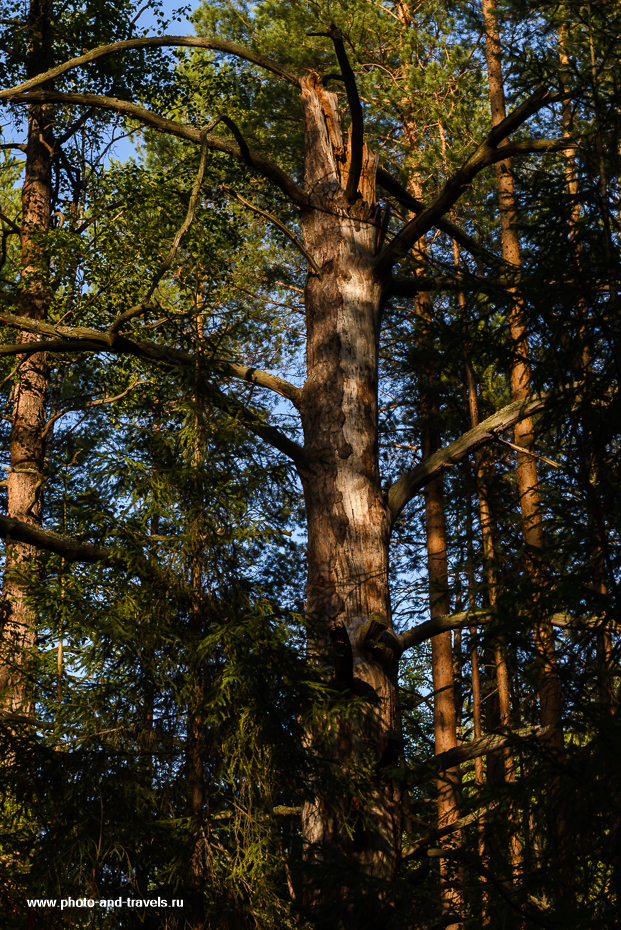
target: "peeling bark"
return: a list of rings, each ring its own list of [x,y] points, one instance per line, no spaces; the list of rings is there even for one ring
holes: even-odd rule
[[[396,686],[398,646],[391,638],[391,611],[388,581],[388,552],[390,514],[381,494],[378,454],[378,353],[382,280],[373,277],[372,262],[378,239],[375,179],[377,156],[364,145],[362,168],[356,198],[349,203],[346,196],[351,145],[342,132],[336,96],[323,88],[317,75],[311,74],[301,80],[306,126],[306,185],[311,205],[301,216],[305,246],[321,270],[321,276],[309,269],[305,293],[307,328],[307,379],[302,392],[301,411],[305,441],[305,463],[301,472],[308,519],[307,610],[317,632],[309,647],[319,660],[335,644],[344,656],[334,670],[337,687],[370,699],[366,709],[338,724],[338,733],[332,733],[333,761],[343,767],[369,763],[377,771],[364,813],[356,820],[351,836],[344,828],[345,819],[354,816],[351,798],[342,798],[336,810],[320,795],[303,809],[304,840],[322,856],[330,850],[353,857],[367,875],[389,880],[396,875],[400,837],[400,793],[379,771],[395,761]]]

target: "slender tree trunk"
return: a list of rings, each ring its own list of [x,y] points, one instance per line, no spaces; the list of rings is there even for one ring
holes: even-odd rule
[[[22,193],[21,261],[22,275],[18,314],[37,320],[45,318],[49,301],[47,278],[48,260],[41,237],[51,226],[51,164],[52,160],[51,107],[31,105],[28,111],[28,131],[25,172]],[[8,500],[8,516],[40,526],[42,513],[44,451],[45,397],[49,374],[47,354],[38,353],[28,357],[20,367],[14,391],[10,445],[10,469],[7,480]],[[0,661],[0,701],[6,709],[27,710],[30,702],[27,683],[28,657],[35,645],[34,619],[26,599],[26,584],[22,576],[37,551],[33,546],[14,542],[7,546],[3,588],[4,623]],[[50,8],[43,0],[31,0],[29,19],[31,36],[26,73],[31,77],[48,67],[49,51],[47,46]],[[23,333],[22,342],[39,338]]]
[[[444,496],[442,478],[437,478],[425,487],[425,519],[430,612],[431,619],[450,613]],[[432,677],[434,693],[434,727],[435,753],[439,754],[457,746],[457,721],[452,633],[448,631],[431,638],[432,664]],[[437,375],[433,361],[433,345],[428,343],[427,327],[434,311],[429,293],[421,292],[416,297],[417,312],[420,322],[420,347],[427,362],[419,373],[420,386],[423,460],[427,458],[440,448],[441,439],[438,421],[438,408],[434,394],[437,387]],[[441,772],[437,781],[438,826],[442,828],[458,821],[460,811],[460,775],[457,767]],[[464,907],[457,874],[448,859],[440,859],[440,872],[443,889],[443,904],[445,911],[458,912]],[[414,196],[420,200],[423,193],[419,178],[416,174],[410,176],[409,186]],[[425,263],[427,243],[423,239],[413,250],[414,257]],[[453,834],[442,842],[447,847],[454,846],[460,834]],[[412,126],[408,126],[409,139],[413,140]],[[459,925],[455,924],[448,928],[453,930]]]
[[[425,517],[430,609],[431,619],[450,613],[445,514],[442,480],[436,479],[425,487]],[[434,692],[434,723],[435,753],[439,754],[457,746],[456,714],[454,684],[452,633],[448,631],[431,638],[433,688]],[[424,425],[423,442],[423,459],[427,458],[440,447],[440,438],[437,426],[437,408],[433,398],[435,372],[428,367],[421,377],[421,414]],[[438,828],[442,828],[459,820],[460,790],[459,768],[453,768],[440,773],[437,782]],[[443,903],[446,911],[459,911],[463,903],[448,859],[441,861],[441,878],[443,886]],[[445,839],[445,846],[455,845],[456,836]],[[419,294],[419,306],[422,301]]]
[[[576,153],[573,147],[564,151],[566,190],[573,202],[569,230],[573,261],[577,275],[581,274],[581,249],[579,235],[580,205],[578,199],[578,169]],[[596,636],[596,655],[599,677],[598,691],[600,704],[607,712],[612,712],[614,704],[614,692],[612,676],[612,636],[607,630],[598,630]],[[579,379],[587,379],[592,372],[592,355],[589,347],[587,309],[584,298],[579,296],[577,306],[580,319],[580,356],[573,362]],[[594,489],[598,481],[598,470],[593,439],[593,424],[582,419],[584,467],[586,479]],[[594,520],[596,535],[600,536],[600,543],[593,555],[594,570],[596,575],[595,588],[603,598],[607,595],[606,570],[602,537],[605,533],[605,529],[598,520]],[[571,88],[569,58],[567,51],[568,27],[564,23],[559,30],[559,56],[563,86],[567,93]],[[598,163],[603,212],[607,215],[607,186],[599,109],[597,112]],[[572,104],[567,99],[562,106],[561,118],[563,134],[566,138],[571,138],[573,126]],[[605,228],[608,244],[607,255],[609,259],[613,247],[609,223]],[[615,284],[610,293],[614,311],[618,297]],[[592,72],[595,67],[593,41],[590,35],[590,45]],[[593,79],[595,83],[598,75],[593,72]]]
[[[527,550],[529,573],[534,586],[540,587],[543,583],[538,553],[544,545],[536,460],[526,453],[517,453],[517,480],[521,506],[523,535]],[[535,642],[540,658],[540,713],[542,725],[553,727],[549,742],[560,750],[562,746],[561,717],[561,691],[556,668],[552,627],[543,619],[538,619],[535,629]],[[482,0],[492,120],[494,127],[506,117],[499,30],[496,15],[496,0]],[[528,341],[522,301],[516,291],[511,289],[510,329],[514,358],[511,374],[513,400],[525,399],[531,391]],[[518,268],[521,264],[519,242],[515,227],[516,215],[515,195],[510,160],[496,163],[503,259]],[[515,426],[514,434],[515,444],[526,449],[532,448],[534,435],[532,418],[526,418]]]
[[[307,609],[314,629],[308,648],[324,664],[327,649],[339,649],[340,659],[334,668],[338,688],[369,699],[366,709],[330,725],[331,760],[345,773],[367,763],[375,772],[365,806],[346,793],[335,799],[318,788],[316,799],[303,808],[303,829],[308,855],[323,860],[344,854],[370,876],[390,880],[396,875],[401,833],[400,792],[380,773],[381,768],[397,761],[396,720],[398,652],[392,630],[388,575],[389,514],[382,497],[379,474],[377,372],[382,283],[373,277],[371,261],[377,247],[375,191],[376,156],[364,148],[358,198],[349,204],[345,196],[352,142],[343,139],[335,95],[325,90],[314,73],[301,80],[306,129],[306,186],[312,202],[301,218],[305,245],[322,273],[309,272],[305,293],[307,325],[307,376],[301,404],[306,460],[301,470],[308,521]],[[309,743],[321,742],[321,734],[316,730],[309,734]]]
[[[450,604],[448,584],[444,499],[441,479],[436,479],[425,488],[425,513],[430,606],[431,619],[450,613]],[[435,753],[439,754],[457,745],[452,638],[451,631],[432,637],[432,675],[434,694],[434,719]],[[437,784],[438,822],[439,829],[459,820],[460,788],[459,768],[448,769],[439,775]],[[441,863],[441,877],[443,885],[443,902],[445,910],[458,912],[463,903],[461,895],[448,861],[443,859]],[[428,433],[423,444],[424,458],[437,449],[438,445]],[[445,841],[446,846],[455,845],[455,835]],[[459,924],[450,924],[450,930],[457,928]]]
[[[471,624],[470,631],[473,641],[471,652],[472,715],[473,719],[473,733],[475,740],[483,735],[482,720],[482,686],[480,670],[478,649],[476,645],[477,627]],[[468,600],[469,610],[475,607],[474,539],[471,498],[468,494],[467,505],[467,558],[468,580]],[[482,864],[487,867],[487,859],[485,837],[485,813],[477,819],[477,850]],[[486,879],[482,875],[481,882],[481,903],[482,925],[486,927],[489,923],[489,897],[486,885]],[[475,774],[475,783],[479,792],[485,782],[483,763],[483,757],[478,757],[474,760]]]
[[[490,608],[494,609],[497,603],[498,589],[494,543],[496,528],[490,503],[482,451],[475,452],[476,477],[479,500],[481,529],[483,544],[484,572]],[[509,729],[512,722],[510,687],[505,644],[501,638],[497,638],[494,648],[495,671],[498,691],[498,701],[500,716],[500,723],[503,729]],[[511,805],[510,812],[509,849],[512,874],[515,882],[520,874],[522,858],[519,817],[517,809]],[[467,359],[466,364],[468,398],[471,424],[473,428],[479,424],[479,420],[476,385],[471,367]],[[516,781],[515,763],[511,747],[506,747],[503,751],[504,779],[508,784]]]

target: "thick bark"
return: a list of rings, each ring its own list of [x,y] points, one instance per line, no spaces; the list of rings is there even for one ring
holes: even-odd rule
[[[304,431],[306,460],[301,473],[307,510],[308,532],[307,610],[316,630],[311,647],[320,663],[332,645],[340,651],[335,673],[337,688],[370,698],[366,709],[333,725],[330,737],[332,760],[343,769],[369,763],[377,773],[364,811],[349,834],[344,828],[345,819],[354,817],[353,799],[345,796],[335,805],[321,792],[303,811],[304,840],[323,858],[331,851],[353,858],[367,874],[384,879],[395,878],[400,840],[400,794],[394,785],[381,777],[380,769],[395,760],[396,682],[398,647],[390,638],[391,614],[388,580],[389,511],[382,498],[378,462],[378,349],[382,282],[373,277],[372,262],[377,242],[375,191],[376,156],[365,147],[357,200],[349,204],[346,199],[350,146],[343,137],[335,95],[326,91],[313,73],[301,81],[306,125],[306,186],[312,205],[301,217],[305,246],[321,269],[321,276],[309,271],[305,294],[307,325],[307,379],[302,392],[301,413]],[[320,738],[315,732],[308,737],[312,742]]]
[[[47,258],[40,238],[51,225],[51,107],[33,105],[29,108],[25,174],[22,191],[22,218],[21,241],[22,285],[18,315],[40,320],[45,316],[49,299],[47,284]],[[41,524],[44,454],[45,399],[49,370],[46,353],[35,353],[22,363],[14,390],[10,447],[10,468],[7,479],[8,501],[8,516],[37,526]],[[28,657],[35,644],[34,618],[27,602],[23,575],[37,550],[32,545],[14,541],[7,546],[3,588],[3,610],[4,618],[0,667],[0,702],[6,710],[28,710],[29,699],[26,681]],[[49,56],[46,44],[49,10],[48,3],[32,0],[29,17],[32,30],[27,69],[30,77],[45,67]],[[33,337],[24,333],[21,341],[28,341]]]

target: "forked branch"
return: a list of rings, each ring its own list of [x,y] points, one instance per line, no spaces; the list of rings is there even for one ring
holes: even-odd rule
[[[375,260],[375,270],[378,275],[388,273],[400,256],[404,254],[449,211],[479,172],[489,166],[518,154],[561,151],[574,144],[565,139],[551,139],[529,140],[500,146],[501,142],[538,110],[558,98],[545,88],[539,88],[533,95],[495,127],[456,173],[447,182],[444,187],[429,205],[401,229]]]
[[[495,270],[505,273],[513,267],[469,235],[458,226],[445,218],[441,217],[435,223],[436,228],[448,235],[473,256]],[[426,209],[425,204],[411,196],[405,188],[384,169],[378,167],[377,176],[377,183],[400,203],[408,209],[418,215]]]

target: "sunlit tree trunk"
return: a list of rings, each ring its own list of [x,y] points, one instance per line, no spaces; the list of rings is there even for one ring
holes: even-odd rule
[[[335,94],[326,91],[313,73],[301,81],[306,127],[306,185],[312,203],[302,216],[304,243],[321,272],[309,271],[305,295],[307,326],[307,376],[301,406],[306,459],[301,469],[308,521],[307,610],[315,631],[308,646],[321,663],[326,650],[337,649],[341,658],[336,665],[336,686],[370,700],[355,716],[331,723],[329,741],[332,760],[344,772],[366,764],[375,772],[366,804],[357,806],[348,794],[332,800],[321,792],[303,809],[303,830],[308,853],[324,860],[334,853],[355,859],[364,872],[382,880],[395,878],[401,833],[400,792],[379,770],[397,759],[395,735],[398,655],[390,636],[392,625],[388,578],[389,513],[382,496],[379,473],[377,372],[382,282],[373,277],[371,261],[377,247],[375,180],[377,157],[365,148],[357,198],[349,203],[345,195],[352,141],[343,138]],[[320,734],[312,732],[309,741],[321,740]]]
[[[475,464],[480,513],[480,519],[483,548],[484,574],[489,605],[494,611],[498,598],[498,586],[496,565],[495,544],[496,526],[490,503],[482,451],[476,451],[475,456]],[[511,696],[505,644],[502,638],[497,637],[494,646],[495,673],[497,686],[500,723],[503,729],[510,729],[512,722]],[[515,881],[521,870],[521,847],[519,817],[516,808],[510,807],[509,847],[511,867]],[[476,382],[468,359],[466,365],[468,398],[471,426],[476,427],[479,422]],[[503,751],[504,780],[508,783],[514,783],[516,778],[515,764],[511,747],[506,747]]]
[[[445,510],[442,480],[437,478],[425,487],[425,519],[430,611],[431,619],[450,613]],[[436,755],[457,746],[456,710],[455,703],[452,634],[448,631],[435,636],[431,640],[433,689],[434,693],[434,734]],[[432,367],[428,365],[421,375],[421,417],[423,424],[422,451],[424,460],[440,447],[437,405],[433,397],[436,377]],[[459,768],[452,768],[440,773],[437,783],[438,827],[445,827],[459,819]],[[441,860],[441,876],[443,883],[443,903],[447,910],[458,911],[463,903],[448,860]],[[419,295],[416,302],[428,321],[431,307],[428,295]],[[444,841],[447,846],[455,845],[455,835]]]
[[[28,131],[25,171],[22,193],[21,262],[21,289],[16,313],[39,321],[45,317],[49,301],[48,260],[41,237],[51,226],[52,110],[50,106],[31,105],[28,110]],[[49,371],[46,353],[36,353],[26,358],[20,367],[14,389],[10,443],[10,470],[7,477],[8,516],[36,525],[41,523],[43,489],[45,402]],[[22,574],[28,571],[28,562],[37,554],[34,546],[13,542],[7,546],[3,588],[4,625],[0,669],[0,700],[7,709],[27,709],[31,700],[26,682],[28,657],[35,644],[34,618],[26,600],[26,587]],[[29,19],[31,33],[26,70],[29,78],[49,67],[48,37],[50,6],[43,0],[31,0]],[[22,334],[22,341],[27,342],[38,337]]]
[[[542,586],[543,580],[538,552],[544,545],[536,459],[526,453],[517,453],[517,480],[521,506],[523,537],[526,545],[529,574],[535,587]],[[535,640],[540,658],[540,712],[542,725],[552,727],[550,743],[560,748],[562,744],[561,721],[561,691],[556,668],[552,627],[544,618],[538,618],[535,629]],[[482,0],[492,121],[495,127],[506,117],[500,41],[495,0]],[[510,289],[511,307],[509,320],[514,359],[511,372],[511,383],[513,400],[525,399],[531,393],[528,339],[522,302],[516,289]],[[521,264],[519,242],[515,226],[516,216],[515,195],[510,160],[496,163],[496,173],[499,204],[502,250],[504,260],[518,269]],[[514,432],[515,444],[525,449],[531,450],[534,439],[533,418],[525,418],[516,425]]]

